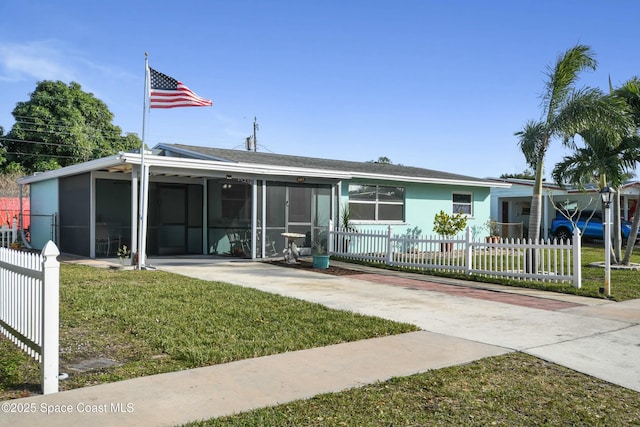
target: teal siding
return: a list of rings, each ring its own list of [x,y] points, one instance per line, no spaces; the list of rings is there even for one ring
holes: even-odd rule
[[[58,201],[58,179],[52,179],[47,181],[37,182],[30,184],[30,208],[31,212],[30,225],[30,244],[35,249],[41,250],[47,242],[53,238],[52,233],[51,216],[59,212]]]
[[[472,216],[469,217],[468,224],[474,236],[481,237],[488,235],[488,231],[485,226],[490,217],[491,200],[489,187],[479,187],[433,184],[407,183],[405,187],[405,222],[378,222],[364,221],[352,223],[357,227],[361,227],[370,230],[377,230],[386,229],[390,224],[395,234],[404,234],[417,227],[424,234],[433,235],[433,218],[441,210],[447,213],[452,213],[453,205],[452,197],[454,193],[467,193],[472,195]],[[341,206],[349,205],[348,188],[349,183],[345,181],[342,186]],[[371,181],[359,181],[351,181],[358,184],[401,185],[401,183],[395,183]]]

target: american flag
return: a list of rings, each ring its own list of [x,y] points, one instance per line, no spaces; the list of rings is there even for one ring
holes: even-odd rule
[[[182,83],[171,77],[157,71],[149,67],[150,77],[150,108],[167,108],[197,106],[212,106],[212,101],[200,97]]]

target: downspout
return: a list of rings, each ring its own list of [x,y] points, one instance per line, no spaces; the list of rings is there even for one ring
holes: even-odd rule
[[[23,243],[28,249],[32,249],[32,248],[29,242],[27,241],[23,225],[24,221],[23,220],[23,205],[22,201],[23,197],[23,184],[19,184],[19,210],[20,212],[18,220],[18,227],[20,230],[21,235],[21,239]]]

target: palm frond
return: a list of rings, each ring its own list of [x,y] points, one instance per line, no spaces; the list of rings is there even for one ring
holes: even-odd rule
[[[559,112],[558,110],[567,96],[572,90],[578,78],[578,74],[586,69],[595,70],[597,66],[597,62],[594,53],[589,46],[583,45],[577,45],[558,56],[554,68],[549,67],[547,71],[548,79],[546,83],[546,90],[542,98],[543,106],[543,113],[548,121]]]
[[[621,140],[634,134],[636,129],[629,105],[622,99],[616,96],[605,95],[601,90],[594,88],[584,88],[570,93],[563,107],[550,125],[553,134],[570,141],[569,146],[573,148],[573,135],[580,134],[590,129],[596,130],[601,137],[608,139],[612,146],[619,144]]]
[[[514,133],[514,135],[518,137],[518,144],[525,157],[526,162],[531,168],[535,170],[539,162],[543,159],[547,149],[548,141],[548,133],[545,125],[543,122],[530,120],[525,125],[522,130]]]

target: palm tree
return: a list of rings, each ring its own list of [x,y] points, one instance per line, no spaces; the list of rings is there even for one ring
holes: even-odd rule
[[[640,79],[637,77],[633,77],[618,88],[613,91],[615,95],[625,100],[631,109],[636,127],[636,134],[631,139],[635,141],[635,148],[626,153],[628,158],[636,161],[640,161],[640,138],[637,130],[640,129]],[[626,246],[625,255],[620,264],[629,265],[631,255],[633,251],[635,240],[631,240]],[[634,215],[630,235],[636,237],[640,226],[640,213]],[[636,207],[640,205],[640,198],[638,198]]]
[[[559,137],[566,146],[575,147],[574,136],[588,128],[599,129],[604,139],[621,134],[623,129],[627,129],[630,121],[629,115],[613,103],[607,102],[601,91],[593,88],[576,89],[575,84],[580,72],[588,69],[595,70],[597,63],[589,46],[577,45],[559,56],[554,67],[548,69],[548,78],[542,98],[542,119],[526,122],[523,130],[515,133],[519,140],[519,144],[528,163],[535,171],[535,176],[528,229],[529,237],[535,240],[540,239],[542,188],[542,180],[544,169],[544,158],[552,139]]]
[[[572,155],[564,157],[562,161],[555,166],[552,174],[555,182],[562,186],[566,183],[571,183],[584,189],[588,184],[595,184],[599,190],[609,185],[617,189],[621,187],[622,183],[630,177],[635,165],[635,160],[638,144],[633,138],[624,138],[617,144],[609,139],[602,137],[598,131],[589,129],[579,133],[584,142],[584,147],[577,148]],[[621,260],[621,232],[619,215],[615,215],[613,228],[614,234],[613,258],[616,263]],[[613,212],[619,212],[620,198],[620,191],[616,191],[616,197]]]

